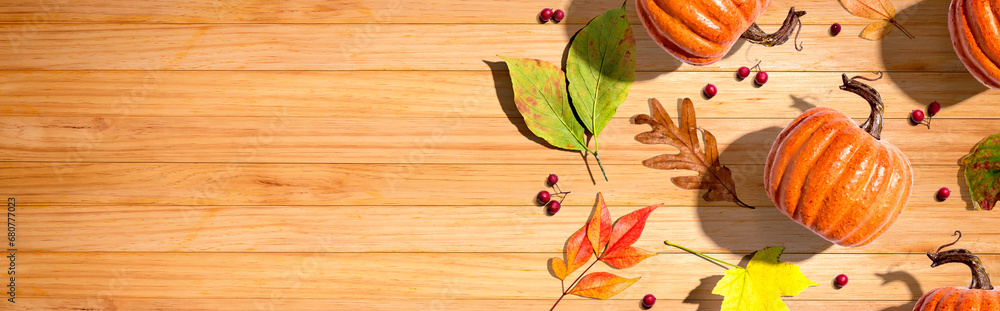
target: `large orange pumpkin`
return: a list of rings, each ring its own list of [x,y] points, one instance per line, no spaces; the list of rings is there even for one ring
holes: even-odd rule
[[[932,267],[947,263],[956,262],[968,265],[972,271],[973,280],[971,287],[943,287],[934,289],[926,293],[919,299],[914,307],[914,311],[925,311],[939,310],[944,311],[961,310],[1000,311],[1000,291],[993,290],[987,273],[978,257],[963,248],[936,253],[926,253],[933,262]]]
[[[854,78],[850,79],[843,75],[844,84],[841,89],[856,93],[868,100],[872,110],[868,120],[859,127],[851,118],[833,109],[820,107],[807,110],[781,132],[772,146],[765,164],[764,185],[768,196],[781,212],[825,239],[842,246],[856,247],[869,244],[890,229],[904,209],[909,198],[912,185],[912,171],[910,162],[899,149],[881,139],[883,103],[877,91]]]
[[[994,0],[952,0],[948,20],[952,43],[957,55],[973,76],[983,84],[994,89],[1000,89],[1000,23],[995,12],[1000,11],[1000,1]]]
[[[636,8],[638,16],[650,37],[661,47],[679,60],[692,65],[706,65],[714,63],[721,59],[741,36],[752,42],[769,46],[783,44],[792,32],[793,27],[799,24],[798,18],[806,13],[802,11],[796,11],[792,8],[782,27],[775,34],[765,34],[754,22],[758,16],[771,5],[771,0],[757,0],[741,1],[727,0],[705,1],[681,0],[636,0]]]

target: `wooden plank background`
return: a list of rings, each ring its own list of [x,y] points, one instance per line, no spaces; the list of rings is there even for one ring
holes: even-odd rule
[[[600,140],[602,157],[611,181],[602,181],[596,165],[576,153],[554,150],[529,133],[514,107],[509,77],[498,55],[536,58],[559,63],[570,37],[594,17],[621,2],[584,0],[527,1],[329,0],[169,0],[155,1],[1,0],[0,5],[0,165],[0,196],[17,198],[17,304],[3,303],[3,310],[533,310],[549,308],[559,294],[558,281],[547,272],[547,258],[558,256],[566,237],[586,221],[597,192],[604,192],[614,218],[642,206],[660,203],[638,244],[661,254],[619,274],[642,279],[620,295],[604,301],[570,297],[560,304],[561,310],[637,310],[643,294],[656,294],[659,310],[718,310],[722,298],[709,292],[724,270],[703,260],[662,244],[666,239],[737,262],[747,253],[771,245],[787,245],[783,260],[797,263],[818,286],[785,300],[793,310],[909,310],[922,293],[935,287],[968,285],[968,269],[954,264],[931,269],[924,253],[950,241],[952,230],[964,230],[961,246],[977,251],[991,272],[1000,271],[1000,213],[969,211],[971,204],[958,161],[980,138],[1000,131],[1000,93],[985,88],[968,74],[952,50],[946,24],[948,0],[895,0],[900,20],[917,38],[908,40],[897,30],[879,42],[856,37],[869,21],[850,15],[835,0],[775,1],[759,20],[765,30],[776,29],[790,5],[804,11],[801,53],[788,45],[770,48],[739,43],[727,58],[709,67],[683,66],[648,39],[629,2],[627,9],[637,40],[637,82]],[[830,106],[860,120],[867,116],[867,106],[858,96],[838,90],[840,74],[859,75],[884,70],[886,79],[873,83],[887,103],[884,139],[898,146],[913,162],[915,179],[909,207],[892,230],[873,245],[852,249],[831,245],[778,213],[762,192],[763,163],[776,134],[804,109]],[[717,135],[724,163],[733,169],[741,197],[758,210],[700,201],[700,193],[675,188],[668,179],[684,173],[646,169],[639,162],[673,148],[638,144],[631,138],[649,127],[630,124],[629,117],[648,112],[648,97],[670,104],[682,97],[694,97],[700,125]],[[531,201],[549,173],[560,174],[562,189],[573,191],[559,214],[550,217]],[[733,78],[735,68],[760,62],[771,80],[760,89]],[[930,128],[909,125],[906,116],[936,99],[944,106]],[[538,24],[535,15],[544,5],[568,11],[563,23]],[[707,101],[698,94],[705,83],[717,84],[720,95]],[[953,198],[939,203],[932,196],[942,185],[954,190]],[[842,272],[851,277],[849,286],[835,290],[831,280]],[[842,34],[832,38],[826,30],[833,21],[843,24]]]

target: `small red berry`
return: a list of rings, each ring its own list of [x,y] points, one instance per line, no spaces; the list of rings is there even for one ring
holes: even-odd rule
[[[935,115],[940,111],[941,107],[941,106],[937,101],[933,101],[928,107],[928,113],[931,117]]]
[[[556,23],[560,22],[564,19],[565,15],[565,13],[560,9],[558,9],[554,11],[552,18]]]
[[[922,122],[923,121],[925,116],[923,111],[918,109],[919,110],[913,110],[910,118],[913,122],[918,124]]]
[[[647,294],[642,298],[642,303],[643,307],[647,308],[651,308],[655,304],[656,300],[655,296],[651,294]]]
[[[756,84],[761,86],[765,84],[768,80],[768,75],[767,73],[763,71],[759,71],[756,75],[754,80]]]
[[[709,99],[713,97],[717,94],[717,87],[712,84],[708,84],[704,87],[703,91],[704,93]]]
[[[558,176],[554,174],[550,174],[547,179],[548,184],[551,185],[555,185],[558,181]]]
[[[537,196],[537,200],[540,204],[544,204],[548,203],[551,199],[551,196],[549,192],[544,190],[539,192]]]
[[[547,207],[547,211],[550,215],[554,215],[555,214],[559,211],[561,207],[561,203],[558,201],[552,201],[548,203]]]
[[[740,79],[744,79],[748,77],[750,73],[750,68],[746,67],[747,66],[743,66],[739,68],[737,72],[737,77]]]
[[[945,187],[943,187],[938,190],[937,195],[938,200],[939,200],[943,201],[949,197],[951,192],[949,188]]]
[[[835,285],[838,287],[842,287],[846,286],[849,280],[847,276],[844,274],[839,274],[841,275],[837,275],[834,281]]]
[[[549,8],[545,8],[540,12],[539,17],[542,22],[548,22],[553,16],[553,11]]]
[[[831,25],[830,32],[832,36],[836,36],[840,33],[841,29],[841,25],[839,23],[835,23]]]

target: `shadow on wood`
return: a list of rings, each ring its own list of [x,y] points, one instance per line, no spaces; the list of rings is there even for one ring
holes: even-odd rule
[[[911,14],[924,16],[931,15],[937,18],[931,18],[931,25],[919,24],[921,32],[912,34],[916,37],[912,40],[906,36],[898,29],[893,29],[891,33],[880,41],[882,62],[897,86],[910,98],[921,103],[928,104],[934,101],[939,101],[944,97],[955,98],[954,102],[940,102],[943,108],[958,104],[988,89],[961,66],[955,69],[966,73],[956,76],[955,80],[937,82],[946,83],[954,87],[945,88],[946,94],[939,94],[932,92],[928,92],[926,81],[908,81],[905,75],[892,76],[893,71],[920,71],[932,66],[928,62],[940,62],[943,58],[958,61],[957,56],[953,50],[948,29],[948,9],[941,10],[930,0],[926,0],[898,12],[897,16],[904,28],[908,26],[906,19]],[[927,46],[941,47],[948,50],[946,54],[939,57],[900,57],[901,54],[927,52]],[[892,98],[885,98],[887,104],[891,104]],[[905,117],[903,116],[885,116],[889,117]]]
[[[511,123],[517,127],[519,133],[526,138],[547,148],[558,150],[564,150],[550,144],[542,138],[532,133],[525,123],[518,110],[515,103],[510,76],[506,63],[502,61],[496,62],[492,62],[483,60],[490,68],[493,77],[497,98],[503,111]]]
[[[876,273],[877,276],[883,280],[881,285],[885,285],[894,282],[904,282],[911,293],[911,302],[906,303],[899,306],[882,309],[881,311],[908,311],[913,310],[915,303],[923,294],[922,288],[919,282],[913,275],[908,272],[899,270],[901,271],[892,271],[882,274]]]
[[[730,207],[713,206],[701,198],[703,191],[698,191],[699,206],[697,210],[702,232],[719,246],[738,253],[757,250],[772,246],[786,246],[785,252],[804,254],[799,260],[804,260],[827,249],[833,244],[793,221],[772,206],[758,206],[754,209],[739,207],[735,203]],[[730,148],[721,151],[720,158],[725,166],[725,159],[742,158],[751,158],[756,163],[764,163],[770,150],[771,144],[761,142],[773,142],[782,129],[778,127],[770,127],[762,130],[751,132],[738,138],[730,146],[754,146],[753,149],[742,149],[734,150]],[[764,192],[762,181],[764,172],[764,165],[729,165],[736,183],[736,194],[745,196],[749,193]]]

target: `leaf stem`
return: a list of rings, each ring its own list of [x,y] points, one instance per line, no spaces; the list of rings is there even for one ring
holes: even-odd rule
[[[599,166],[606,181],[609,181],[605,171],[598,155],[597,151],[592,151],[593,156],[594,155],[597,162]],[[596,141],[595,143],[595,150],[596,148]]]
[[[576,280],[574,280],[568,288],[564,288],[562,294],[549,311],[553,311],[558,304],[564,297],[568,295],[571,290],[575,287],[582,278],[600,259],[599,256],[596,260],[581,273]]]
[[[675,247],[704,258],[711,260],[715,262],[725,264],[737,268],[742,268],[742,267],[730,263],[710,256],[704,254],[674,243],[667,241],[663,241],[666,245]]]
[[[902,31],[907,37],[911,39],[916,38],[909,32],[900,24],[893,18],[888,20],[890,21],[889,22]]]

